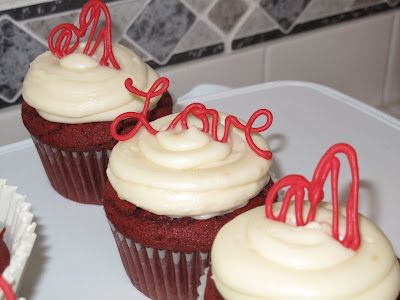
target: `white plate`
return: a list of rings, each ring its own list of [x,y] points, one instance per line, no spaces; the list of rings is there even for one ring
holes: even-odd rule
[[[298,82],[274,82],[201,97],[195,100],[207,103],[207,106],[236,115],[245,120],[256,110],[262,107],[270,108],[274,115],[274,122],[270,130],[264,134],[268,137],[274,153],[274,171],[280,176],[292,173],[300,173],[310,178],[317,162],[325,151],[332,145],[338,142],[348,142],[356,148],[359,159],[361,184],[360,193],[360,210],[377,223],[390,238],[398,254],[400,254],[400,239],[398,235],[400,227],[400,205],[398,189],[400,176],[400,125],[399,121],[334,90],[317,85]],[[51,188],[34,147],[30,140],[0,148],[0,175],[19,187],[20,192],[29,196],[38,225],[37,231],[38,237],[21,286],[21,295],[33,300],[74,299],[146,299],[131,284],[125,273],[117,249],[101,207],[81,205],[64,199]],[[178,104],[186,104],[193,100],[186,98]],[[346,176],[342,176],[341,182],[346,181]]]

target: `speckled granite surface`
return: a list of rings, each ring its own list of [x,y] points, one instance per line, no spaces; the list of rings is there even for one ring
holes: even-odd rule
[[[40,43],[25,31],[19,27],[8,18],[0,19],[0,93],[2,100],[8,103],[15,103],[17,99],[24,75],[31,61],[39,54],[46,50],[46,47]]]
[[[178,0],[153,0],[144,9],[128,29],[126,35],[134,41],[143,49],[153,56],[159,63],[165,63],[168,57],[185,34],[192,26],[195,20],[195,16],[193,12],[186,7],[183,3]]]
[[[378,13],[400,7],[400,0],[190,0],[107,0],[113,20],[113,39],[136,51],[153,67],[177,64],[183,62],[217,54],[226,53],[274,39]],[[80,9],[86,0],[59,0],[0,11],[0,109],[20,102],[20,91],[23,78],[31,60],[39,54],[47,49],[47,35],[54,26],[62,22],[77,22]]]

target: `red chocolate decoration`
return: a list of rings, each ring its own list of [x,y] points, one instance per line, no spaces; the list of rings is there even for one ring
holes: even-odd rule
[[[6,281],[5,280],[0,273],[0,290],[2,290],[6,300],[15,300],[16,298],[16,297],[13,290],[11,285]],[[3,229],[0,233],[0,242],[1,240],[2,242],[5,231],[5,228],[3,228]],[[9,260],[9,257],[6,259]],[[3,272],[3,270],[0,271]],[[7,248],[6,250],[8,251]]]
[[[111,134],[114,139],[120,141],[124,141],[129,139],[133,137],[138,131],[142,125],[146,128],[148,132],[154,135],[158,133],[150,124],[146,117],[147,117],[149,107],[151,99],[160,95],[167,91],[169,85],[169,81],[166,77],[162,77],[155,81],[147,93],[140,90],[133,86],[133,81],[129,78],[125,80],[125,86],[128,91],[142,97],[145,97],[145,101],[142,113],[132,112],[127,112],[120,115],[112,122],[111,127]],[[130,118],[137,120],[136,125],[127,133],[121,136],[117,131],[118,126],[121,121]]]
[[[286,222],[286,215],[292,198],[294,198],[295,205],[296,226],[302,226],[314,220],[317,208],[319,204],[324,198],[323,188],[328,175],[331,174],[332,202],[333,213],[332,218],[332,236],[346,247],[356,251],[360,245],[360,238],[358,218],[358,201],[359,179],[357,155],[354,149],[349,144],[339,143],[331,147],[324,155],[319,162],[314,173],[311,183],[304,177],[300,175],[289,175],[276,182],[267,195],[266,200],[265,210],[267,218],[282,222]],[[342,240],[339,236],[339,210],[338,187],[338,178],[340,167],[340,160],[335,155],[339,153],[345,154],[349,162],[352,178],[346,208],[346,234]],[[276,217],[273,212],[273,203],[279,190],[288,187],[284,197],[279,215]],[[303,219],[303,206],[305,194],[305,188],[308,192],[308,196],[310,205],[306,220]]]
[[[92,56],[96,51],[100,43],[103,42],[103,54],[99,64],[107,66],[111,63],[115,69],[121,69],[112,51],[112,27],[111,16],[106,4],[99,0],[90,0],[83,6],[79,20],[79,28],[70,23],[62,23],[52,29],[48,37],[48,43],[50,51],[57,57],[59,58],[72,53],[78,48],[81,38],[85,36],[87,31],[90,29],[89,37],[86,43],[83,53],[87,55]],[[99,22],[102,12],[104,13],[106,25],[99,30],[98,34],[93,46],[92,45],[97,26]],[[54,37],[58,34],[58,35],[54,43]]]
[[[13,290],[11,285],[0,275],[0,290],[2,290],[6,300],[16,300],[16,296]]]
[[[260,149],[254,142],[251,135],[253,133],[258,133],[266,130],[271,126],[273,119],[272,113],[266,109],[260,109],[253,113],[245,126],[235,117],[231,115],[227,116],[225,120],[223,137],[219,140],[217,131],[219,122],[219,113],[214,109],[209,109],[201,103],[193,103],[188,106],[172,120],[167,129],[167,130],[175,128],[179,122],[183,128],[188,129],[187,118],[191,114],[201,120],[203,126],[202,131],[208,133],[211,127],[211,136],[216,141],[226,143],[228,139],[231,125],[240,130],[244,131],[246,140],[250,148],[258,155],[266,159],[271,159],[272,155],[271,151]],[[134,87],[132,79],[125,80],[125,87],[132,93],[145,98],[145,104],[141,113],[131,112],[124,113],[118,116],[113,122],[111,126],[111,134],[113,138],[119,141],[124,141],[130,139],[137,133],[141,126],[144,126],[150,134],[154,135],[158,133],[150,124],[146,118],[151,99],[162,94],[168,89],[169,81],[166,77],[162,77],[156,80],[147,93]],[[133,129],[126,134],[122,135],[117,132],[117,128],[121,121],[128,118],[132,118],[138,121]],[[259,127],[252,127],[259,116],[266,116],[265,124]],[[209,117],[211,117],[211,126],[210,125]]]

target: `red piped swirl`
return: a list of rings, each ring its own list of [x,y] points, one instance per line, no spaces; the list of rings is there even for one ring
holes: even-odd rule
[[[11,285],[0,275],[0,289],[2,290],[6,300],[16,300],[16,296],[13,290]]]
[[[356,251],[360,247],[360,236],[358,218],[358,205],[359,177],[357,155],[354,149],[349,144],[339,143],[331,147],[324,155],[319,162],[316,168],[311,182],[301,175],[289,175],[276,182],[267,194],[266,201],[265,210],[267,218],[285,223],[288,209],[292,200],[294,198],[296,226],[303,226],[315,219],[316,211],[318,206],[324,197],[323,188],[329,174],[331,178],[332,198],[332,236],[346,247]],[[352,178],[346,206],[346,232],[344,238],[340,240],[339,231],[339,212],[338,179],[340,168],[340,160],[335,156],[340,153],[344,154],[348,158]],[[275,216],[273,212],[273,203],[279,191],[284,188],[288,188],[284,197],[279,215]],[[307,190],[310,207],[305,221],[303,218],[303,207],[305,195],[305,190]]]
[[[202,131],[210,134],[215,141],[226,143],[228,139],[231,126],[243,131],[247,142],[250,148],[258,155],[268,160],[272,158],[272,153],[268,150],[263,150],[256,145],[252,137],[252,133],[259,133],[266,130],[271,126],[273,119],[272,113],[267,109],[260,109],[253,113],[246,124],[242,124],[236,117],[230,115],[225,118],[223,138],[218,138],[219,113],[214,109],[209,109],[201,103],[193,103],[188,106],[172,120],[167,129],[173,129],[180,123],[183,129],[188,129],[188,118],[190,114],[201,120],[203,126]],[[113,122],[111,126],[111,134],[117,141],[124,141],[133,137],[143,125],[149,133],[153,135],[159,133],[150,124],[147,119],[148,110],[151,99],[164,93],[168,89],[169,81],[166,77],[161,77],[154,83],[147,93],[138,89],[133,86],[133,82],[130,78],[125,81],[125,87],[132,93],[145,98],[145,104],[141,113],[131,112],[124,113],[118,116]],[[119,124],[124,120],[129,118],[137,121],[136,125],[129,132],[122,135],[118,133]],[[265,116],[266,119],[264,125],[257,127],[252,127],[260,116]]]
[[[50,51],[57,57],[60,58],[72,53],[78,48],[81,38],[85,36],[88,30],[90,30],[88,39],[85,46],[83,53],[87,55],[92,56],[96,51],[101,42],[103,42],[103,55],[100,60],[101,65],[109,66],[110,64],[116,69],[121,69],[112,51],[112,25],[111,16],[106,4],[99,0],[89,0],[83,7],[80,14],[79,23],[79,28],[70,23],[62,23],[52,29],[48,37],[48,43]],[[102,13],[104,13],[106,25],[98,30],[97,39],[94,41],[96,30]]]
[[[111,127],[111,134],[114,139],[120,141],[124,141],[129,139],[133,137],[143,125],[146,128],[148,132],[154,135],[158,133],[150,124],[147,118],[148,111],[151,99],[163,94],[167,91],[169,85],[169,81],[166,77],[162,77],[154,82],[152,86],[147,93],[138,89],[133,86],[133,80],[129,78],[125,80],[125,86],[129,92],[145,98],[145,101],[143,109],[141,113],[133,112],[127,112],[120,115],[112,122]],[[136,125],[127,133],[123,135],[119,134],[118,131],[119,124],[126,119],[132,119],[137,120]]]

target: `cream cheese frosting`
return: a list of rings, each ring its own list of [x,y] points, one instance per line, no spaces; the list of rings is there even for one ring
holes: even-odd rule
[[[122,113],[129,111],[139,112],[143,109],[144,99],[131,93],[125,88],[124,83],[127,78],[132,78],[135,86],[140,90],[148,91],[152,85],[159,77],[155,71],[141,60],[136,54],[124,46],[117,44],[113,45],[113,52],[120,66],[119,70],[111,67],[100,65],[99,61],[103,51],[101,46],[92,57],[82,53],[85,44],[81,44],[75,52],[62,58],[57,58],[49,50],[37,57],[31,64],[24,81],[22,91],[24,100],[31,106],[37,109],[40,116],[49,121],[71,124],[105,121],[111,121]],[[154,108],[161,96],[152,99],[150,103],[150,109]]]
[[[161,118],[150,123],[152,127],[159,131],[156,135],[152,135],[143,128],[132,138],[116,145],[111,154],[107,171],[108,178],[120,198],[128,201],[155,214],[176,217],[182,217],[207,218],[224,213],[244,205],[250,199],[258,194],[269,179],[268,172],[271,162],[258,156],[248,145],[243,132],[231,127],[229,138],[227,143],[216,142],[208,133],[201,131],[201,122],[192,116],[188,118],[188,129],[183,129],[179,126],[170,130],[165,130],[176,115],[176,114]],[[261,149],[270,149],[264,138],[258,134],[253,134],[252,138]],[[223,133],[223,126],[226,115],[220,114],[218,133]]]
[[[211,256],[213,279],[220,294],[226,299],[232,300],[271,299],[275,300],[304,299],[310,300],[314,299],[369,300],[377,299],[388,300],[395,300],[400,290],[400,268],[391,245],[387,238],[371,221],[360,215],[361,247],[356,251],[346,248],[331,236],[332,211],[328,205],[318,208],[315,220],[303,227],[295,226],[294,208],[293,203],[287,215],[286,223],[270,220],[265,217],[265,207],[259,207],[242,214],[224,226],[217,235],[212,248]],[[340,215],[340,232],[345,233],[345,217]],[[274,204],[274,210],[277,215],[281,202]]]

